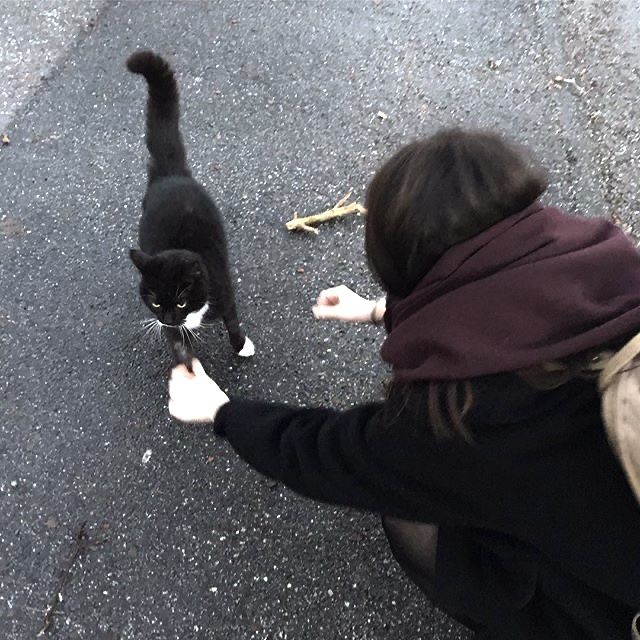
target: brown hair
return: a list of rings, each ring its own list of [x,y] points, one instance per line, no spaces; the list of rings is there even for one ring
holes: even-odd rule
[[[386,291],[393,296],[401,298],[408,295],[436,262],[449,248],[474,236],[503,219],[521,211],[534,202],[547,188],[546,172],[525,151],[494,133],[453,128],[443,130],[426,139],[414,142],[402,148],[377,172],[368,189],[365,247],[370,269]],[[456,434],[471,439],[463,421],[474,401],[470,382],[432,382],[428,382],[427,403],[428,418],[438,438]],[[411,406],[419,411],[424,405],[424,383],[405,385],[391,383],[389,393],[400,398],[400,412]]]
[[[472,435],[465,423],[465,419],[473,404],[473,388],[470,381],[437,381],[401,383],[393,379],[387,386],[387,393],[389,401],[389,412],[386,420],[391,424],[406,415],[420,424],[429,423],[436,439],[443,440],[454,437],[459,437],[468,442],[472,442]]]
[[[408,295],[438,259],[451,247],[481,232],[499,221],[524,209],[535,201],[547,188],[546,172],[530,158],[526,152],[494,133],[454,129],[443,130],[426,139],[414,142],[400,149],[375,175],[369,187],[366,202],[367,212],[365,246],[370,269],[386,291],[397,297]]]
[[[516,372],[528,385],[535,389],[543,391],[555,389],[574,379],[597,379],[603,369],[613,354],[625,344],[629,338],[615,340],[610,345],[604,345],[591,349],[557,360],[545,362]]]
[[[440,440],[458,437],[469,443],[473,441],[472,434],[465,423],[465,418],[472,407],[474,400],[472,381],[436,381],[405,383],[393,381],[387,387],[388,396],[396,410],[391,417],[392,422],[408,412],[411,418],[421,423],[428,422],[431,426],[435,437]],[[576,379],[595,380],[612,355],[628,341],[628,336],[607,344],[557,360],[545,362],[513,372],[533,389],[541,392],[554,390]]]

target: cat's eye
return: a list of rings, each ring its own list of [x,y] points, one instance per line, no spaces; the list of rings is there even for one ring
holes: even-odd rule
[[[181,309],[185,308],[186,306],[186,302],[182,302],[184,303],[177,303],[176,306]]]
[[[153,302],[152,301],[151,306],[154,308],[160,308],[161,305]]]

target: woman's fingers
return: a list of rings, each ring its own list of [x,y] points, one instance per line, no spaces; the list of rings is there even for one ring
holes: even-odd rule
[[[192,362],[193,372],[189,372],[185,365],[178,365],[172,370],[168,385],[169,399],[169,412],[175,418],[183,422],[192,423],[210,422],[214,420],[220,407],[229,402],[229,398],[220,388],[215,381],[208,376],[199,360],[194,358]]]
[[[330,292],[321,292],[317,300],[317,305],[335,305],[340,302],[340,298],[339,294]]]
[[[182,399],[189,391],[189,387],[190,383],[188,379],[184,378],[175,378],[170,378],[168,387],[169,397],[173,399]]]
[[[197,378],[208,377],[199,359],[193,358],[191,365],[193,371],[189,371],[185,364],[176,365],[172,370],[170,376],[170,381],[186,380],[187,381]]]
[[[326,304],[333,305],[338,304],[347,294],[354,293],[348,288],[344,284],[321,291],[317,301],[318,305]]]
[[[336,318],[335,308],[333,306],[323,305],[317,305],[312,308],[312,312],[316,320],[321,320],[332,319]]]
[[[362,297],[344,285],[340,285],[321,292],[315,305],[312,309],[314,317],[319,320],[337,320],[347,322],[366,323],[372,321],[372,314],[376,305],[375,301],[369,300]]]
[[[187,368],[185,364],[181,364],[174,367],[171,372],[171,378],[177,379],[191,376],[194,375],[190,373]]]
[[[319,320],[334,319],[337,317],[335,308],[341,303],[341,299],[340,295],[343,289],[347,288],[343,286],[339,286],[321,292],[316,302],[316,305],[312,307],[312,312],[315,318]]]
[[[333,306],[340,303],[340,297],[336,294],[326,294],[322,293],[318,298],[316,304],[320,306]]]
[[[209,377],[208,376],[205,371],[201,363],[198,359],[194,358],[193,357],[192,364],[192,370],[196,377],[205,376]]]

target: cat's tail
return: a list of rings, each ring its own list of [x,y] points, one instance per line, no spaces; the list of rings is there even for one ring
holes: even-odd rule
[[[129,71],[143,75],[148,84],[148,97],[146,113],[146,144],[151,157],[149,168],[149,183],[157,178],[175,175],[191,176],[187,165],[186,154],[179,126],[179,94],[174,72],[164,59],[151,51],[140,51],[131,55],[127,60],[126,64]]]

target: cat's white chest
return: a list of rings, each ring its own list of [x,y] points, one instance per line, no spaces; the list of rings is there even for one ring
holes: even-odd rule
[[[199,328],[205,315],[209,308],[209,304],[205,303],[201,308],[188,314],[187,315],[183,324],[186,328],[191,329],[195,329]]]

